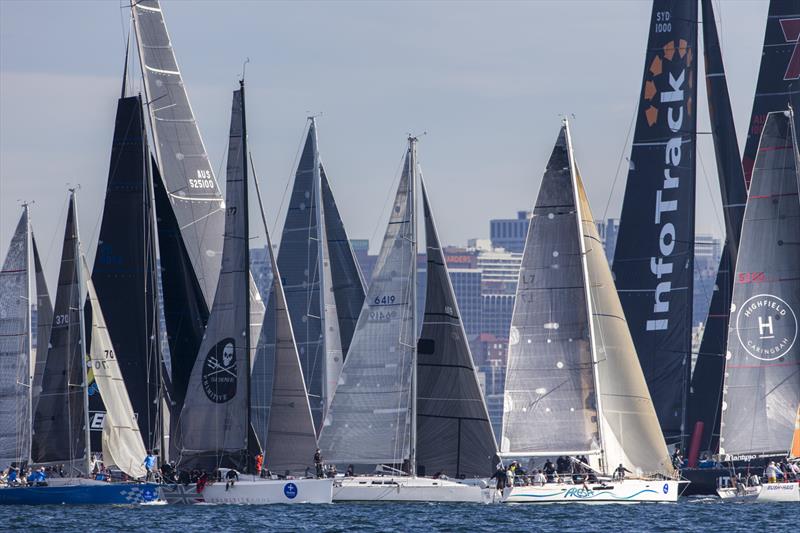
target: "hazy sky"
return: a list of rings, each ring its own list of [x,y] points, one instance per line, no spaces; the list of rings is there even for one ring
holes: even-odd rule
[[[470,237],[488,237],[489,218],[508,217],[533,205],[544,167],[559,129],[561,113],[574,113],[573,133],[577,156],[596,218],[618,216],[627,173],[625,140],[638,102],[651,6],[650,1],[426,2],[227,2],[162,0],[165,17],[204,140],[222,187],[231,98],[244,58],[251,58],[247,67],[249,143],[265,193],[270,224],[283,222],[279,209],[309,112],[324,114],[318,122],[321,154],[350,238],[371,238],[375,247],[385,229],[385,204],[398,170],[407,132],[429,132],[420,142],[419,155],[443,243],[462,244]],[[115,111],[120,85],[129,12],[118,0],[85,2],[0,0],[0,253],[3,257],[19,213],[19,200],[34,200],[33,221],[52,286],[59,258],[68,184],[80,184],[79,203],[84,246],[93,255],[104,196]],[[751,109],[767,11],[767,0],[716,2],[717,13],[740,146]],[[709,135],[700,135],[697,231],[722,234],[713,150]],[[701,88],[698,130],[709,131],[703,83]]]

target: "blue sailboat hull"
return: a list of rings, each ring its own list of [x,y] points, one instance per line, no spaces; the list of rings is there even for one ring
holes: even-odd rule
[[[0,489],[0,505],[106,505],[119,504],[124,505],[139,504],[157,500],[159,496],[159,489],[157,485],[152,483],[110,483],[101,485],[83,485],[28,487],[13,487]]]

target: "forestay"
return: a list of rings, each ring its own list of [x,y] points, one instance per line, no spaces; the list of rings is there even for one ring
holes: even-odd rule
[[[32,336],[30,320],[31,293],[30,244],[28,209],[25,205],[0,272],[0,468],[6,468],[13,462],[27,461],[30,457],[31,401],[31,357],[30,344]]]
[[[574,454],[599,452],[601,446],[597,423],[598,414],[584,283],[580,238],[567,144],[566,127],[562,127],[546,168],[528,232],[519,277],[509,339],[501,452],[542,455],[569,452]]]
[[[421,185],[425,221],[427,256],[427,285],[422,333],[418,345],[417,371],[417,463],[430,475],[439,472],[458,477],[489,477],[493,471],[496,463],[497,448],[489,416],[472,357],[424,185]]]
[[[142,478],[146,473],[143,464],[143,459],[147,452],[140,434],[139,428],[117,358],[115,349],[110,337],[96,291],[90,277],[88,267],[84,264],[84,269],[92,320],[89,356],[89,362],[94,381],[103,400],[106,410],[103,423],[102,440],[103,462],[107,465],[114,465],[133,478]]]
[[[385,463],[400,464],[411,455],[412,368],[416,346],[415,315],[415,264],[417,247],[414,210],[415,148],[411,139],[385,235],[367,294],[335,393],[320,434],[320,447],[326,460],[336,463],[371,464]]]
[[[737,264],[729,331],[726,376],[724,388],[720,452],[728,455],[755,454],[761,455],[784,454],[792,437],[795,413],[800,400],[800,348],[797,343],[798,323],[797,313],[800,309],[800,247],[800,205],[798,195],[797,141],[789,111],[769,113],[764,126],[751,180]]]

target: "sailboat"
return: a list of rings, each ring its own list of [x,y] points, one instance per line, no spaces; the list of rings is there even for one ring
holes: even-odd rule
[[[595,480],[585,476],[534,486],[515,486],[504,489],[503,502],[652,502],[677,501],[681,481],[673,480],[673,471],[655,411],[638,360],[594,222],[574,156],[569,124],[565,119],[545,172],[526,240],[511,325],[501,446],[503,457],[536,458],[563,456],[588,456]],[[633,478],[613,479],[609,476],[620,467],[633,474]]]
[[[31,444],[32,422],[41,389],[42,372],[46,360],[50,326],[52,321],[52,308],[44,277],[30,218],[30,204],[23,204],[21,216],[9,246],[0,274],[0,427],[4,428],[0,437],[0,468],[6,468],[10,465],[20,466],[31,461]]]
[[[759,502],[800,502],[800,477],[796,476],[794,480],[790,481],[785,480],[781,482],[763,485],[756,499]],[[798,407],[793,435],[789,450],[788,460],[796,463],[800,462],[800,404]]]
[[[319,430],[325,413],[329,407],[344,360],[349,348],[365,296],[364,283],[331,190],[330,184],[319,156],[316,117],[308,118],[308,129],[305,142],[295,175],[278,254],[278,265],[283,276],[283,284],[311,404],[315,427]]]
[[[93,373],[108,410],[104,431],[102,449],[107,465],[113,465],[132,478],[141,477],[144,473],[141,462],[144,450],[138,427],[115,356],[114,351],[80,245],[74,189],[70,195],[55,308],[47,358],[42,377],[42,388],[32,422],[31,463],[36,465],[65,464],[67,477],[49,478],[46,486],[10,487],[0,490],[0,504],[128,504],[154,501],[159,497],[156,484],[131,482],[113,483],[88,478],[92,473],[93,450],[91,446],[88,386],[89,372]],[[86,329],[84,304],[88,298],[91,320],[91,328]],[[86,331],[91,331],[91,346],[86,337]]]
[[[222,267],[208,323],[191,376],[179,422],[181,458],[178,467],[183,470],[198,469],[222,474],[232,469],[245,473],[232,488],[225,483],[211,483],[207,486],[187,488],[208,503],[236,503],[259,504],[286,503],[330,503],[332,480],[300,479],[292,480],[262,479],[252,475],[254,458],[262,449],[252,428],[251,407],[251,370],[256,348],[251,339],[258,338],[252,329],[249,255],[248,162],[244,85],[243,80],[233,96],[228,154],[225,211],[225,229],[222,258]],[[181,486],[173,486],[174,499],[165,491],[167,502],[183,503]],[[274,277],[279,285],[279,276]],[[310,409],[307,414],[310,423]]]
[[[458,472],[485,475],[490,469],[495,452],[495,443],[465,338],[423,187],[430,258],[436,265],[436,276],[429,273],[428,282],[439,285],[430,289],[422,340],[417,338],[416,283],[417,229],[416,225],[417,139],[409,136],[404,165],[381,249],[346,359],[320,434],[320,448],[326,461],[340,465],[383,466],[386,474],[338,478],[334,488],[334,501],[371,501],[484,502],[488,495],[476,484],[468,484],[446,478]],[[437,469],[443,474],[432,478],[416,475],[428,467],[419,461],[430,462],[431,473]],[[455,390],[445,391],[451,385]]]
[[[800,255],[793,243],[800,242],[800,202],[798,198],[798,147],[793,114],[791,110],[769,113],[763,128],[751,178],[737,263],[729,325],[721,421],[720,454],[724,460],[742,462],[753,471],[771,459],[778,460],[786,456],[786,446],[793,438],[796,410],[800,402],[800,354],[796,341],[798,330],[797,311],[800,307],[798,284],[800,277]]]

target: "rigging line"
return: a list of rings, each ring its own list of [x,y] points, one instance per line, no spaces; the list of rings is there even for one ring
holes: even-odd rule
[[[614,178],[609,193],[601,220],[605,220],[607,215],[610,204],[613,197],[613,193],[618,180],[623,160],[626,160],[625,156],[625,152],[629,145],[630,138],[638,111],[638,104],[639,98],[638,93],[635,102],[634,109],[624,143],[621,152]]]
[[[724,224],[720,221],[719,212],[716,204],[713,200],[713,192],[710,185],[707,174],[701,151],[696,149],[697,156],[700,163],[701,168],[704,179],[709,195],[713,209],[717,225],[717,229],[720,230],[723,236],[727,237],[725,228]],[[722,199],[723,203],[726,200]],[[695,199],[695,204],[697,203]]]
[[[49,262],[49,258],[52,257],[53,246],[54,246],[59,233],[57,230],[51,233],[50,243],[47,248],[43,263],[43,270],[46,271]],[[63,227],[66,223],[66,218],[65,214],[69,201],[65,204],[62,204],[62,208],[58,218],[59,222],[64,216],[64,221],[61,225],[56,227]],[[56,288],[57,286],[57,280],[56,282]],[[63,240],[63,233],[62,238]],[[59,261],[60,263],[60,256]]]
[[[407,153],[407,149],[404,150],[398,166],[395,171],[394,176],[389,188],[377,220],[376,220],[372,235],[369,240],[370,244],[374,240],[378,230],[380,227],[380,223],[383,218],[393,191],[395,190],[395,183],[398,182],[401,175],[404,161]],[[407,140],[403,145],[407,147]]]
[[[292,171],[296,169],[302,148],[305,144],[304,141],[307,135],[307,132],[310,127],[310,121],[308,121],[308,126],[304,128],[294,157],[281,199],[275,218],[273,225],[273,230],[277,229],[277,224],[286,198],[289,187],[289,184],[293,182],[293,173]],[[266,221],[265,223],[265,229],[266,227]]]

